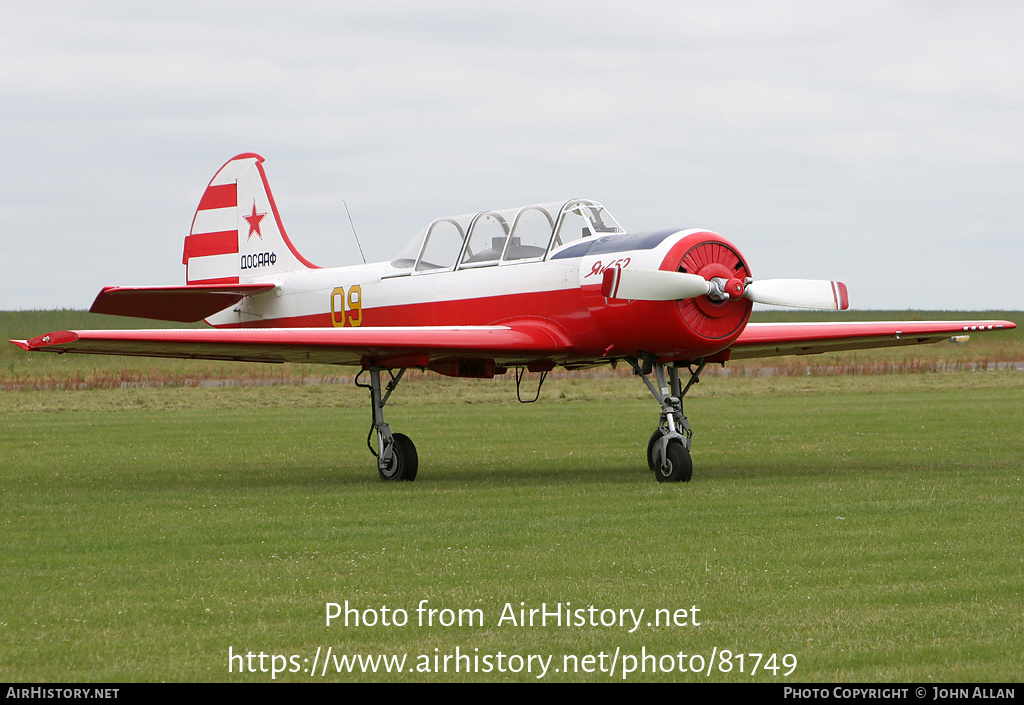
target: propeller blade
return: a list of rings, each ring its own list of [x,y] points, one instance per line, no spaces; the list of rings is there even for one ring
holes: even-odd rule
[[[751,282],[746,286],[743,296],[756,303],[799,308],[826,310],[845,310],[849,308],[848,292],[844,283],[822,280],[786,279],[766,279]]]
[[[603,272],[602,293],[606,298],[654,301],[662,301],[687,299],[708,294],[711,289],[708,281],[697,275],[671,271],[636,269],[610,267]]]

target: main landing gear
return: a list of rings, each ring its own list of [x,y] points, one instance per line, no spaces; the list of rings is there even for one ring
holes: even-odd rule
[[[370,376],[370,384],[365,384],[358,382],[362,372],[356,377],[355,384],[360,387],[370,389],[372,416],[372,425],[367,438],[367,444],[371,452],[377,459],[378,471],[381,479],[387,481],[411,481],[415,479],[418,468],[418,458],[416,449],[412,441],[406,435],[399,433],[392,433],[383,416],[383,407],[405,373],[404,367],[395,376],[390,369],[386,370],[391,377],[382,396],[380,374],[383,368],[369,367],[366,371]],[[375,433],[377,438],[376,449],[372,441]]]
[[[640,376],[661,406],[659,426],[648,442],[647,451],[648,466],[659,482],[689,482],[692,476],[692,462],[689,451],[693,432],[683,412],[682,400],[690,388],[699,381],[699,375],[707,364],[699,359],[696,369],[688,367],[690,378],[685,387],[681,385],[678,363],[665,364],[655,361],[651,356],[645,355],[642,359],[627,358],[636,376]],[[655,383],[649,379],[653,371]]]
[[[659,482],[688,482],[692,477],[692,461],[689,453],[693,432],[683,411],[683,399],[691,387],[697,383],[706,363],[702,360],[697,361],[696,368],[688,365],[689,379],[684,388],[681,384],[679,363],[661,363],[645,353],[642,358],[626,358],[635,374],[641,377],[661,407],[659,426],[648,442],[647,451],[648,466]],[[405,373],[404,367],[395,376],[390,369],[371,366],[356,377],[355,384],[370,391],[372,416],[372,424],[367,437],[368,448],[376,458],[380,479],[387,481],[413,481],[418,469],[418,456],[413,441],[403,434],[393,433],[384,419],[383,408]],[[381,370],[387,371],[390,379],[382,391]],[[358,381],[363,373],[369,373],[369,385]],[[654,374],[654,383],[649,377]]]

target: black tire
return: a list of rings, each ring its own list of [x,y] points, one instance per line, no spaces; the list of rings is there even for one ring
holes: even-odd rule
[[[656,467],[654,455],[656,442],[659,442],[663,435],[662,431],[659,429],[651,436],[647,448],[647,458],[649,470],[653,473],[656,469]]]
[[[386,469],[379,469],[380,478],[385,481],[413,481],[417,475],[418,467],[418,457],[416,449],[410,438],[400,432],[392,435],[393,443],[391,461]]]
[[[655,474],[658,482],[689,482],[692,477],[692,460],[688,451],[678,439],[671,439],[667,446],[668,468],[655,467]]]

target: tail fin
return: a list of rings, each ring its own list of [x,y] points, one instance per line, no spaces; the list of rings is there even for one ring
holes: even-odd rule
[[[304,268],[317,268],[297,252],[285,232],[262,165],[263,157],[248,153],[236,156],[225,164],[211,180],[202,197],[192,224],[191,233],[185,238],[183,260],[188,285],[234,284],[251,282],[278,273]]]

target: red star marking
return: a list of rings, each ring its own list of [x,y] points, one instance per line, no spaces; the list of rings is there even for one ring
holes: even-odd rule
[[[247,238],[248,241],[254,233],[262,240],[262,234],[260,230],[261,222],[266,215],[266,213],[257,213],[255,201],[254,201],[251,215],[242,217],[249,223],[249,232]]]

